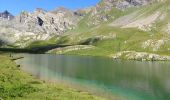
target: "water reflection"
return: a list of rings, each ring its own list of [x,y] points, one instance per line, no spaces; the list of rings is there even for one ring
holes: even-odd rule
[[[66,80],[64,79],[66,78],[72,80],[70,81],[78,80],[76,81],[90,82],[94,83],[97,85],[102,85],[106,88],[111,89],[112,92],[119,92],[125,95],[132,95],[137,98],[133,99],[136,100],[170,100],[170,62],[151,62],[129,61],[123,61],[117,60],[113,61],[112,59],[99,57],[90,57],[72,56],[50,55],[46,54],[32,55],[28,54],[24,54],[25,58],[21,60],[17,61],[23,66],[23,69],[31,73],[39,78],[47,80],[52,79]],[[128,99],[132,100],[132,98]]]

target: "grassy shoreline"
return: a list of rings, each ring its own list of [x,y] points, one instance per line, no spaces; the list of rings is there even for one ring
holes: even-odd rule
[[[4,99],[5,100],[31,100],[29,99],[34,100],[103,100],[103,98],[95,96],[86,92],[82,92],[71,88],[61,84],[55,83],[46,83],[37,79],[34,77],[20,70],[15,63],[10,60],[10,58],[5,55],[0,55],[0,72],[1,70],[0,77],[0,98]]]

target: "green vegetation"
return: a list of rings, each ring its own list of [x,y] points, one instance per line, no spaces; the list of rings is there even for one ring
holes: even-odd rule
[[[53,45],[56,44],[57,38],[58,37],[54,37],[50,39],[47,41],[43,40],[39,41],[41,40],[32,42],[26,47],[31,48],[43,46]]]
[[[72,46],[56,49],[52,50],[46,53],[61,54],[75,55],[79,55],[94,56],[105,56],[110,54],[110,52],[109,52],[104,49],[99,48],[94,46],[87,46],[89,45],[85,46],[82,45],[82,47],[78,45],[74,45],[76,46]]]
[[[91,94],[84,92],[78,91],[69,87],[60,84],[54,83],[45,83],[37,79],[36,79],[32,76],[21,71],[20,70],[16,65],[15,63],[11,61],[9,57],[0,55],[0,72],[1,70],[0,77],[0,99],[9,100],[100,100],[103,98],[92,96]]]
[[[161,33],[149,31],[148,32],[144,31],[134,28],[130,28],[126,29],[116,28],[109,26],[107,24],[99,27],[93,28],[87,31],[82,33],[76,34],[65,35],[66,38],[67,36],[67,42],[66,40],[65,44],[79,45],[80,44],[87,45],[91,45],[95,47],[96,48],[91,48],[80,50],[82,49],[69,51],[67,52],[62,53],[65,54],[83,55],[102,56],[109,56],[121,51],[130,51],[147,52],[165,55],[170,55],[170,54],[168,51],[169,46],[168,45],[169,42],[166,43],[160,47],[158,51],[153,51],[153,48],[151,47],[143,48],[141,44],[148,40],[153,40],[157,41],[163,37],[165,36]],[[55,50],[52,50],[54,51],[50,53],[55,53]],[[62,48],[65,49],[67,48]]]
[[[164,30],[168,28],[167,27],[169,21],[170,14],[168,13],[169,11],[169,7],[170,3],[168,0],[164,2],[159,2],[151,5],[147,5],[142,7],[124,9],[126,10],[122,11],[121,11],[115,8],[112,8],[112,9],[108,11],[103,8],[106,5],[102,2],[99,3],[100,7],[98,8],[99,10],[95,15],[91,14],[93,12],[90,12],[83,17],[75,28],[74,30],[69,30],[64,34],[56,38],[52,38],[56,41],[47,40],[49,41],[37,41],[30,44],[29,47],[37,47],[43,45],[55,44],[59,44],[76,45],[74,46],[81,45],[92,46],[95,48],[80,49],[74,50],[70,50],[68,49],[73,49],[75,47],[70,47],[60,48],[62,51],[62,53],[58,53],[59,49],[55,49],[47,53],[62,54],[87,55],[98,56],[110,56],[118,52],[124,51],[128,51],[145,52],[158,54],[163,55],[170,55],[170,39],[169,41],[170,35]],[[137,28],[122,28],[118,26],[116,27],[109,25],[115,20],[125,15],[132,15],[133,20],[132,23],[136,20],[142,20],[156,13],[161,13],[161,14],[155,22],[150,24],[154,24],[146,31],[143,31]],[[103,17],[107,16],[108,17],[108,21],[104,21],[97,17],[95,16],[99,15]],[[99,22],[98,25],[93,24],[93,22],[95,23],[96,21]],[[134,15],[133,12],[137,12]]]

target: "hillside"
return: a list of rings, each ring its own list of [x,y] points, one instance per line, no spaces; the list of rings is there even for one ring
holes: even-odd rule
[[[94,46],[86,49],[82,48],[77,48],[76,46],[68,49],[70,49],[70,50],[63,48],[63,50],[53,50],[49,52],[61,54],[63,53],[66,54],[76,54],[87,55],[108,56],[121,57],[127,59],[137,59],[142,60],[140,59],[147,58],[143,60],[150,60],[153,58],[157,59],[158,55],[154,56],[152,55],[154,54],[165,55],[170,55],[170,42],[169,37],[170,37],[168,29],[168,22],[170,22],[168,19],[169,17],[168,13],[169,11],[169,1],[161,1],[163,2],[159,2],[148,5],[142,6],[143,7],[128,8],[122,11],[123,10],[116,9],[114,8],[109,12],[106,13],[109,14],[113,17],[114,16],[116,16],[115,19],[108,19],[110,20],[105,22],[98,24],[100,25],[92,25],[93,27],[87,25],[90,18],[91,20],[91,16],[87,15],[82,21],[81,19],[82,22],[87,24],[86,26],[82,26],[80,25],[74,30],[67,32],[68,33],[62,37],[68,38],[67,43],[69,44],[86,45],[86,46],[90,45]],[[132,53],[124,53],[121,51],[127,51],[132,52],[136,51],[142,53],[137,53],[133,55],[130,54]],[[118,52],[122,52],[121,56],[118,56]],[[148,54],[143,55],[143,52],[147,52]],[[163,58],[160,59],[168,59],[167,57]],[[131,56],[133,57],[128,57]]]

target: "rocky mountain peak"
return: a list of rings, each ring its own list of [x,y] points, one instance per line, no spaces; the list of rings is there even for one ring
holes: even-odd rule
[[[154,1],[159,1],[157,0],[100,0],[102,1],[98,4],[102,4],[100,5],[110,8],[115,7],[122,10],[123,9],[134,6],[139,6],[146,5]]]
[[[38,8],[32,13],[24,12],[23,11],[20,15],[15,18],[16,22],[16,23],[20,23],[19,25],[23,27],[26,31],[30,31],[35,33],[39,33],[56,34],[60,34],[64,32],[68,29],[71,29],[74,25],[72,19],[75,16],[72,16],[72,13],[68,11],[64,10],[59,10],[48,12],[40,8]]]
[[[65,12],[72,12],[70,10],[64,7],[59,7],[55,9],[50,12],[56,13]]]
[[[5,10],[4,12],[0,13],[0,19],[5,19],[10,20],[14,18],[14,17],[9,11]]]
[[[43,14],[47,13],[47,11],[41,8],[36,8],[33,13],[40,14],[40,13]]]

